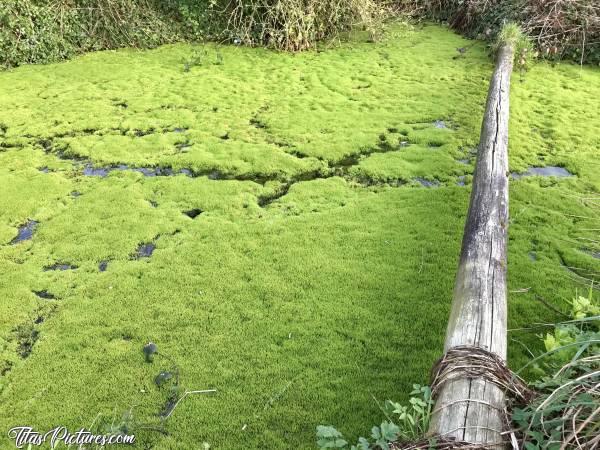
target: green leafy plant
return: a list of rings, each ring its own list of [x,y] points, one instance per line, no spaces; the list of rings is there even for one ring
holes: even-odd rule
[[[409,405],[402,405],[388,400],[386,404],[398,418],[400,424],[399,435],[403,440],[414,440],[424,435],[428,428],[430,422],[433,404],[432,395],[430,387],[415,384],[410,394]]]
[[[408,404],[405,405],[387,400],[383,409],[384,414],[388,420],[384,421],[378,426],[374,426],[371,430],[371,441],[363,437],[359,438],[357,444],[349,446],[350,450],[364,450],[375,449],[390,450],[392,442],[416,440],[424,435],[429,426],[433,405],[431,390],[428,386],[422,386],[418,384],[414,384]],[[343,449],[348,448],[348,442],[338,430],[331,426],[317,426],[317,444],[320,449],[338,448]]]
[[[539,394],[531,404],[514,409],[512,418],[521,435],[523,449],[532,450],[570,448],[568,444],[577,442],[579,446],[592,442],[600,434],[600,423],[596,419],[600,413],[600,394],[598,390],[600,383],[600,306],[595,303],[591,287],[587,297],[577,295],[571,303],[570,315],[572,320],[555,326],[553,331],[542,337],[546,351],[535,360],[542,360],[543,364],[537,364],[537,369],[541,376],[533,385]]]
[[[182,59],[183,69],[184,72],[189,72],[193,68],[198,66],[202,66],[208,59],[208,50],[204,49],[195,49],[189,57]],[[212,64],[217,65],[221,65],[225,62],[222,54],[218,48],[215,51],[215,58]]]
[[[201,66],[203,62],[203,59],[207,54],[206,50],[202,51],[195,49],[189,57],[182,59],[183,69],[184,72],[188,72],[194,67]]]
[[[345,448],[348,443],[345,439],[344,441],[342,434],[338,430],[331,426],[326,426],[319,425],[317,428],[317,444],[320,449],[341,448]]]
[[[126,0],[59,0],[55,1],[43,0],[4,0],[0,12],[0,65],[9,68],[23,64],[51,62],[71,57],[77,53],[123,47],[137,47],[150,48],[162,44],[178,41],[187,36],[181,22],[157,2]]]

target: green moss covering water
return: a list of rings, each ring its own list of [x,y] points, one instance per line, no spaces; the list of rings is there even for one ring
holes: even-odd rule
[[[413,382],[425,382],[432,362],[441,354],[481,119],[492,65],[482,46],[474,45],[464,58],[452,59],[465,40],[440,27],[394,28],[382,44],[355,43],[331,50],[292,55],[237,47],[221,47],[222,65],[209,45],[202,64],[184,73],[181,61],[195,50],[185,44],[144,52],[130,50],[90,54],[64,64],[26,67],[0,74],[0,368],[0,429],[27,424],[44,431],[62,423],[74,429],[120,418],[133,405],[137,421],[154,424],[167,396],[153,384],[154,375],[171,365],[159,357],[151,364],[144,362],[141,347],[150,340],[177,362],[185,389],[218,389],[216,395],[186,397],[167,422],[168,437],[151,431],[138,431],[139,442],[153,442],[156,449],[199,448],[206,441],[214,448],[313,448],[315,425],[333,423],[348,436],[363,434],[382,417],[375,399],[404,399]],[[534,299],[537,294],[558,305],[600,271],[600,262],[584,250],[598,225],[584,199],[599,195],[600,70],[567,66],[535,65],[521,83],[515,73],[512,86],[510,160],[512,171],[523,172],[530,166],[560,165],[577,175],[565,179],[527,178],[512,181],[509,269],[511,328],[555,318]],[[11,245],[21,224],[38,221],[32,239]],[[511,340],[510,358],[515,369],[528,358],[522,347]],[[135,258],[138,247],[146,242],[157,245],[150,258]],[[134,169],[158,168],[177,175],[149,177]],[[73,270],[43,270],[57,263],[73,265]],[[203,211],[194,220],[183,213],[194,208]],[[104,177],[91,169],[113,167]],[[34,292],[49,292],[55,299],[41,298]],[[1,449],[11,445],[2,431]],[[536,340],[513,334],[529,345]]]

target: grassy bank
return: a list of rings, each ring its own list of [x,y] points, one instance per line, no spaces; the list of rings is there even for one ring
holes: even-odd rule
[[[217,395],[186,398],[167,421],[168,437],[145,430],[137,437],[158,449],[193,448],[206,441],[214,448],[312,448],[316,424],[333,423],[349,437],[366,432],[361,427],[381,418],[374,398],[403,400],[413,382],[424,382],[432,362],[441,352],[468,199],[471,174],[491,65],[483,47],[476,44],[461,58],[456,51],[467,42],[442,27],[426,26],[423,30],[394,27],[380,44],[358,42],[327,51],[285,54],[250,48],[176,45],[145,52],[130,50],[89,54],[63,64],[22,68],[0,74],[0,272],[0,402],[9,414],[0,416],[0,429],[26,424],[45,430],[60,424],[75,429],[92,424],[98,415],[119,420],[130,407],[140,422],[155,423],[166,398],[152,380],[165,361],[145,362],[140,348],[150,340],[177,362],[185,389],[217,388]],[[600,117],[590,114],[600,93],[599,69],[539,64],[520,80],[516,73],[512,91],[510,169],[521,173],[531,166],[563,166],[575,176],[564,178],[525,177],[511,182],[509,268],[511,328],[554,318],[534,299],[537,294],[552,302],[572,298],[574,290],[600,269],[600,262],[586,251],[585,239],[596,226],[581,198],[599,192],[598,159]],[[31,239],[13,244],[21,225],[31,220],[38,222]],[[520,346],[511,345],[511,365],[519,366],[528,357]],[[140,243],[157,246],[149,257],[139,257]],[[69,265],[68,270],[52,270],[55,264]],[[145,176],[160,167],[162,176]],[[184,212],[201,211],[193,220]]]

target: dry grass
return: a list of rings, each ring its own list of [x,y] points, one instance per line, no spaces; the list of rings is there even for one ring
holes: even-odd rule
[[[249,45],[264,45],[288,51],[304,50],[315,46],[318,41],[335,36],[339,33],[360,27],[368,31],[375,41],[381,32],[381,28],[386,9],[373,0],[308,0],[256,0],[250,1],[232,0],[225,9],[228,31],[242,43]]]

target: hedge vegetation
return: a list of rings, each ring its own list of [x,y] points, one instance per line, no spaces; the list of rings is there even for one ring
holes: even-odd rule
[[[24,64],[43,63],[65,59],[82,52],[128,47],[151,48],[166,43],[205,40],[263,46],[292,51],[310,49],[320,41],[329,39],[354,28],[366,29],[374,41],[381,33],[385,20],[399,14],[408,15],[416,19],[446,21],[453,28],[469,37],[492,40],[504,22],[511,21],[519,23],[532,38],[539,56],[554,59],[570,59],[580,63],[600,64],[600,5],[594,0],[203,0],[4,0],[0,18],[0,65],[7,68]]]

